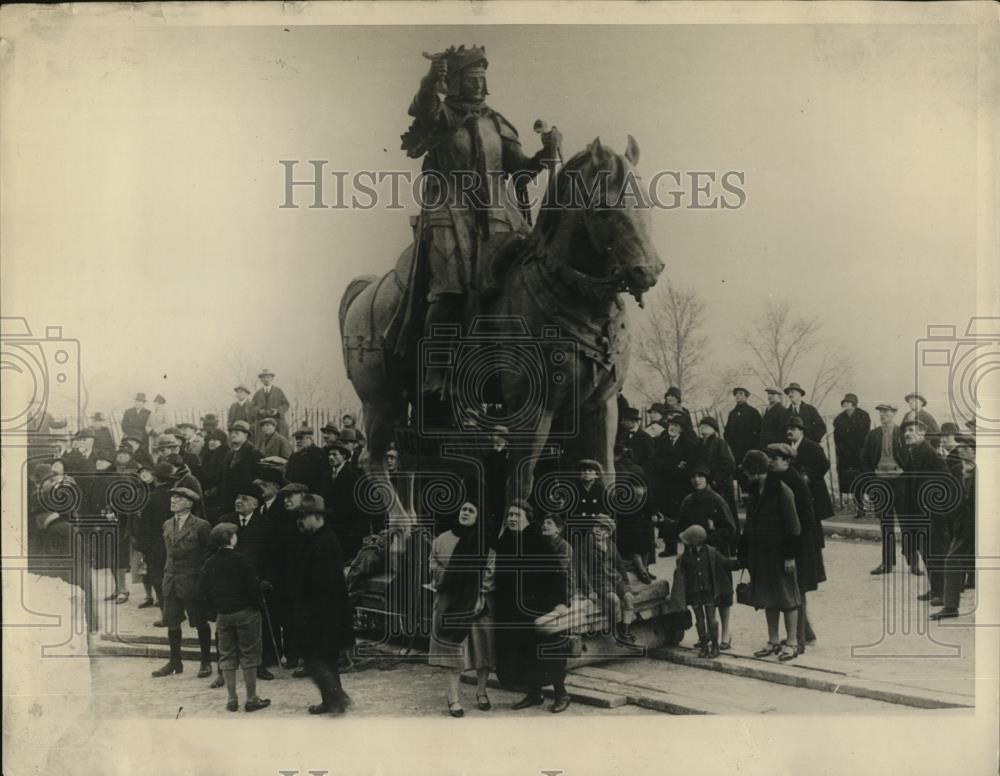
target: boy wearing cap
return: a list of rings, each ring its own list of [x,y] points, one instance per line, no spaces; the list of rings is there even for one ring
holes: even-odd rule
[[[627,575],[623,568],[623,563],[613,539],[616,524],[608,514],[594,515],[591,541],[586,542],[586,549],[581,558],[589,575],[577,573],[577,578],[586,577],[590,600],[599,604],[615,624],[615,639],[628,643],[634,643],[635,639],[630,627],[635,617],[632,594],[629,588]],[[574,554],[573,561],[578,562]]]
[[[201,665],[198,678],[211,676],[211,630],[207,620],[207,614],[198,591],[199,576],[207,555],[211,528],[208,523],[192,514],[192,507],[200,498],[191,488],[170,488],[170,509],[173,516],[163,524],[163,537],[166,550],[166,561],[163,578],[163,620],[167,627],[170,650],[170,661],[152,674],[155,678],[183,672],[181,657],[181,628],[186,614],[190,624],[197,631],[201,655]]]
[[[228,409],[227,414],[227,428],[232,428],[238,421],[243,421],[249,424],[255,423],[257,419],[257,409],[249,402],[251,391],[242,383],[233,388],[235,400]]]
[[[256,691],[256,681],[261,667],[262,621],[260,611],[263,605],[260,582],[248,558],[235,550],[238,543],[238,527],[232,523],[224,522],[211,529],[210,540],[217,551],[207,559],[202,570],[199,585],[201,596],[216,614],[219,649],[219,665],[228,694],[227,710],[234,712],[239,708],[236,686],[236,667],[242,668],[246,689],[245,712],[251,712],[267,707],[271,700],[259,698]]]

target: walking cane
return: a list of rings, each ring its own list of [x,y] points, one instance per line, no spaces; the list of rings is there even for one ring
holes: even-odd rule
[[[277,666],[282,677],[287,679],[287,675],[284,667],[282,664],[282,656],[278,648],[272,625],[271,617],[269,611],[266,600],[266,596],[262,595],[261,598],[263,605],[265,620],[277,662]]]

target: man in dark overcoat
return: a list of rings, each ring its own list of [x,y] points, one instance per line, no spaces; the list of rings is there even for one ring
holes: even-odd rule
[[[727,416],[723,435],[730,448],[737,466],[736,480],[745,492],[748,487],[748,481],[738,466],[747,452],[752,449],[760,449],[760,438],[762,419],[760,412],[748,403],[749,392],[746,388],[738,386],[732,390],[736,403]]]
[[[633,463],[645,469],[651,462],[653,455],[653,440],[645,431],[640,428],[641,416],[640,411],[636,408],[627,408],[620,419],[620,425],[617,435],[616,443],[627,449],[631,452],[631,459]]]
[[[924,487],[937,481],[942,491],[960,488],[946,462],[926,439],[928,428],[919,420],[910,419],[901,425],[904,441],[907,446],[907,460],[905,466],[905,521],[910,527],[910,534],[914,543],[913,558],[914,566],[918,552],[923,557],[929,578],[929,590],[918,599],[923,600],[942,597],[943,592],[943,570],[949,542],[946,515],[935,509],[931,488]]]
[[[117,447],[112,430],[108,427],[106,418],[102,413],[98,412],[93,414],[91,418],[92,422],[90,428],[95,437],[95,450],[102,453],[113,456],[117,449]]]
[[[288,481],[304,484],[312,492],[318,492],[322,487],[328,467],[328,457],[325,450],[315,445],[314,440],[314,432],[312,428],[301,428],[294,433],[295,444],[297,449],[289,456],[285,474]]]
[[[806,392],[798,383],[792,382],[785,389],[785,393],[789,398],[789,404],[787,410],[789,417],[800,417],[804,424],[805,437],[819,444],[827,432],[826,424],[815,407],[803,401]]]
[[[338,443],[329,448],[328,455],[330,470],[324,487],[323,498],[329,509],[330,526],[337,535],[344,558],[349,561],[353,559],[362,545],[363,539],[371,534],[370,517],[362,509],[358,502],[356,488],[362,475],[350,461],[352,450],[345,445]]]
[[[510,466],[510,452],[507,445],[506,436],[509,430],[503,426],[495,426],[490,430],[489,439],[491,446],[483,455],[483,474],[486,505],[485,514],[488,535],[492,541],[498,536],[506,508],[506,490]]]
[[[257,412],[261,410],[272,410],[276,412],[277,426],[277,432],[283,436],[288,436],[287,414],[290,408],[290,404],[286,396],[281,388],[273,385],[274,372],[264,368],[258,376],[263,386],[255,392],[251,400],[252,405]]]
[[[230,405],[227,415],[227,428],[232,428],[234,424],[240,421],[246,422],[252,429],[255,425],[257,420],[257,409],[250,401],[251,390],[244,385],[240,384],[234,388],[234,392],[236,400]]]
[[[338,664],[341,652],[354,647],[353,610],[349,600],[344,571],[345,558],[336,534],[326,523],[329,512],[321,495],[309,494],[303,498],[297,520],[299,529],[307,537],[299,565],[295,595],[298,643],[307,671],[319,690],[322,702],[308,708],[310,714],[343,713],[352,702],[342,687]]]
[[[865,438],[871,427],[871,418],[866,411],[858,407],[858,396],[853,393],[847,393],[841,401],[842,412],[833,420],[839,489],[840,493],[851,497],[854,480],[862,470],[861,454]],[[861,504],[856,504],[856,517],[862,517],[864,513]]]
[[[786,429],[788,443],[795,454],[794,466],[804,478],[812,496],[815,518],[819,521],[833,516],[833,506],[826,480],[826,475],[830,468],[830,463],[821,445],[805,437],[805,430],[802,418],[793,416],[788,419]]]
[[[882,534],[882,561],[870,574],[891,573],[895,563],[895,527],[898,520],[902,532],[909,531],[905,524],[905,492],[903,475],[908,455],[902,432],[895,422],[897,406],[887,403],[876,405],[880,423],[866,435],[861,457],[863,471],[872,474],[880,481],[882,493],[871,496],[881,506],[878,510]],[[920,574],[912,542],[912,533],[908,540],[904,539],[902,549],[904,557],[914,574]],[[866,494],[855,492],[855,499],[862,502]]]
[[[163,620],[167,625],[170,650],[170,661],[152,674],[155,678],[183,672],[181,657],[181,627],[186,615],[190,624],[197,631],[201,655],[201,665],[198,678],[211,676],[211,629],[208,623],[208,614],[199,594],[199,579],[209,548],[210,524],[192,514],[192,508],[199,499],[198,494],[187,488],[174,487],[170,491],[170,509],[173,516],[163,524],[163,537],[166,550],[166,561],[163,579]]]
[[[783,405],[782,392],[779,388],[771,386],[765,389],[768,404],[763,413],[759,441],[760,446],[764,448],[769,444],[778,443],[783,443],[786,439],[785,422],[788,416],[787,408]]]
[[[255,468],[261,457],[260,453],[249,441],[251,430],[249,423],[241,420],[236,422],[229,428],[230,438],[230,450],[223,468],[223,474],[221,486],[221,502],[223,510],[234,503],[239,488],[248,486],[255,477]]]
[[[147,426],[151,413],[146,406],[146,395],[140,392],[135,395],[134,406],[124,412],[121,423],[121,427],[123,436],[131,436],[139,440],[141,448],[146,449],[148,445],[148,435]]]

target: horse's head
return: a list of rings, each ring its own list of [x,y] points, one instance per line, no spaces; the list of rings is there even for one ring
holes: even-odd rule
[[[622,291],[630,293],[642,304],[642,294],[653,286],[664,267],[650,238],[650,201],[634,169],[639,153],[637,142],[629,135],[625,155],[619,155],[596,139],[585,149],[568,160],[551,182],[538,222],[537,231],[550,250],[550,255],[561,255],[577,283],[597,296],[613,296]]]

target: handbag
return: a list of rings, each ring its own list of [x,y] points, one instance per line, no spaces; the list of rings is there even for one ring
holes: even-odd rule
[[[745,570],[741,570],[740,580],[736,586],[735,590],[737,603],[744,605],[752,606],[751,586],[750,583],[743,581]]]

